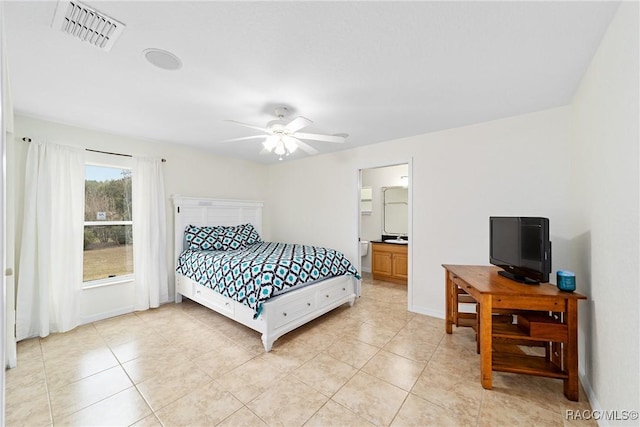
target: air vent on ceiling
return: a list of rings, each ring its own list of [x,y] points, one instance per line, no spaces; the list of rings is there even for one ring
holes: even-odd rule
[[[60,29],[78,39],[84,41],[105,51],[109,51],[117,39],[125,28],[124,24],[92,8],[77,1],[60,0],[51,26],[56,29]]]

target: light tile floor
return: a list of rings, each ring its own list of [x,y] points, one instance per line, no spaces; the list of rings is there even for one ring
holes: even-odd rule
[[[494,373],[494,390],[483,390],[479,381],[479,359],[472,329],[456,328],[451,336],[444,333],[444,320],[408,312],[406,287],[364,278],[362,296],[352,308],[346,305],[277,340],[270,354],[263,351],[259,334],[190,301],[88,324],[63,334],[18,343],[18,367],[6,372],[6,422],[8,426],[92,425],[135,426],[388,426],[439,426],[574,425],[564,417],[567,409],[590,409],[583,392],[579,403],[569,402],[562,394],[562,381],[521,375]]]

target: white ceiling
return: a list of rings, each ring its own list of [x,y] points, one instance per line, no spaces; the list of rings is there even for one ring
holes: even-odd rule
[[[134,137],[201,147],[222,155],[238,157],[264,163],[278,162],[276,155],[260,155],[260,140],[223,143],[225,139],[260,134],[256,131],[223,120],[231,119],[263,126],[274,117],[272,108],[283,105],[314,122],[304,133],[349,133],[345,145],[312,141],[308,143],[323,153],[526,113],[568,104],[618,6],[619,2],[284,2],[88,1],[84,3],[124,23],[127,27],[110,52],[106,53],[51,27],[57,1],[4,2],[8,62],[15,112],[63,123]],[[168,50],[180,58],[184,66],[178,71],[161,70],[148,63],[141,54],[146,47]],[[306,156],[298,150],[288,160]]]

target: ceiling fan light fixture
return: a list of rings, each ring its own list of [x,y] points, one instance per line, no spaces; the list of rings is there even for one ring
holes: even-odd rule
[[[314,155],[320,152],[304,141],[308,140],[335,143],[344,143],[348,133],[331,135],[299,132],[301,129],[305,128],[314,122],[304,116],[299,116],[291,120],[283,118],[288,114],[288,110],[284,106],[275,110],[277,119],[269,121],[265,127],[253,125],[233,120],[225,120],[268,134],[265,136],[255,135],[244,137],[228,139],[222,142],[240,141],[257,138],[265,138],[262,144],[264,148],[263,152],[272,152],[279,156],[280,160],[300,149],[309,155]]]
[[[281,119],[278,119],[268,122],[266,127],[273,130],[274,131],[285,131],[285,127],[287,123],[287,122]]]
[[[276,144],[274,152],[277,155],[281,156],[287,154],[287,151],[285,147],[283,142],[281,140]]]
[[[263,143],[263,145],[264,149],[270,152],[271,152],[276,148],[278,140],[277,138],[273,136],[268,136]]]
[[[290,154],[296,151],[298,147],[296,141],[290,138],[286,137],[284,137],[284,145],[286,150],[288,154]]]

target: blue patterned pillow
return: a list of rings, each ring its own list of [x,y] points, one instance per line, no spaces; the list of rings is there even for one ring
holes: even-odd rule
[[[251,224],[241,224],[243,225],[224,227],[216,227],[216,231],[218,235],[218,241],[221,243],[223,250],[233,250],[242,249],[249,245],[261,242],[260,236]]]
[[[251,245],[263,242],[259,234],[255,229],[252,224],[247,223],[247,224],[238,225],[235,228],[240,240],[242,240],[245,245]]]
[[[190,225],[185,228],[185,238],[189,250],[222,250],[222,251],[242,249],[249,245],[262,242],[259,234],[251,224],[244,224],[236,226],[209,226],[201,227]]]
[[[207,226],[203,227],[188,225],[185,230],[185,239],[189,250],[222,250],[222,245],[218,238],[217,227],[211,227]]]

